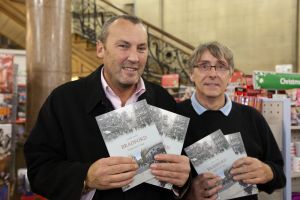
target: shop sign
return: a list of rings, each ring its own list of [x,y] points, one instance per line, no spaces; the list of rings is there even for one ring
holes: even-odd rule
[[[294,73],[280,73],[270,72],[258,71],[254,71],[253,74],[253,79],[254,89],[267,89],[280,90],[296,88],[300,88],[300,74]]]

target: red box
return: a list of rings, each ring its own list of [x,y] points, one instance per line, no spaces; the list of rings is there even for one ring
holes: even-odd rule
[[[33,195],[25,195],[21,196],[21,200],[47,200],[47,199],[41,196],[36,194],[31,194]]]
[[[162,87],[167,88],[178,88],[179,86],[179,74],[167,74],[162,76],[161,83]]]

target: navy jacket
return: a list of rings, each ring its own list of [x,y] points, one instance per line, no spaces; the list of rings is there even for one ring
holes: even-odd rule
[[[240,132],[248,156],[256,158],[264,162],[270,166],[273,172],[274,176],[273,180],[264,184],[258,184],[257,186],[260,191],[271,193],[275,190],[284,187],[286,183],[286,179],[283,168],[284,164],[283,158],[270,128],[263,116],[255,109],[251,107],[232,102],[232,108],[228,116],[226,116],[220,111],[207,110],[203,114],[198,115],[192,106],[190,98],[189,100],[179,103],[177,111],[183,115],[190,118],[190,122],[184,144],[184,148],[190,145],[219,129],[226,135],[233,133]],[[244,200],[253,200],[257,199],[257,195],[240,197],[235,199]],[[198,175],[192,166],[192,176],[194,177]]]
[[[66,83],[53,90],[42,107],[39,114],[37,121],[24,147],[24,151],[28,170],[28,176],[33,191],[50,199],[73,200],[80,199],[84,181],[89,167],[93,162],[101,158],[109,157],[109,155],[97,124],[95,117],[99,115],[113,110],[113,106],[106,97],[101,84],[101,67],[85,78],[79,80]],[[172,191],[144,183],[124,193],[121,189],[104,190],[96,192],[94,199],[109,200],[116,199],[120,200],[124,199],[133,200],[141,199],[146,200],[150,199],[161,200],[172,199],[174,195]],[[161,87],[152,83],[145,81],[146,92],[139,97],[139,100],[146,99],[149,104],[171,111],[175,110],[176,104],[173,98]]]

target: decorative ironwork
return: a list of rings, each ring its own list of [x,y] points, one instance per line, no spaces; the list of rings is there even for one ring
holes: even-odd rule
[[[188,59],[193,48],[172,39],[170,35],[145,22],[148,33],[149,52],[148,61],[143,75],[147,80],[160,83],[162,74],[178,73],[180,76],[181,84],[190,85],[188,69]],[[96,44],[98,34],[100,33],[102,26],[107,19],[120,14],[126,14],[126,12],[119,9],[104,0],[73,0],[73,32],[85,38],[93,44]]]

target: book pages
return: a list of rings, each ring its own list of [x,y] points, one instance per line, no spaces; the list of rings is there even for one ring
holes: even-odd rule
[[[154,155],[161,153],[166,153],[165,149],[162,142],[162,139],[150,115],[149,107],[145,99],[141,101],[137,102],[101,115],[96,117],[97,122],[110,156],[128,156],[133,158],[139,166],[137,173],[134,178],[133,182],[122,188],[124,192],[154,177],[151,173],[149,166],[154,162]]]
[[[189,118],[157,107],[149,105],[150,109],[151,116],[157,127],[160,135],[161,135],[163,143],[165,149],[168,154],[173,154],[180,155],[181,153],[185,137],[189,122]],[[158,186],[163,187],[167,189],[172,189],[172,184],[163,182],[160,181],[155,178],[148,180],[147,183]]]

